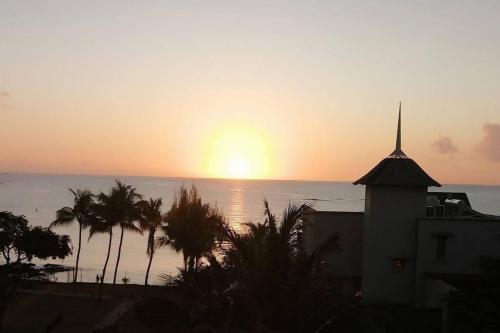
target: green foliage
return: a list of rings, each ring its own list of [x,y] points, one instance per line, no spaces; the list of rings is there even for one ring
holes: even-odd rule
[[[113,284],[115,284],[120,260],[124,231],[129,231],[142,233],[142,230],[133,223],[139,219],[140,209],[137,202],[143,197],[132,187],[117,180],[108,195],[102,192],[97,196],[97,203],[94,208],[96,219],[90,227],[89,238],[99,233],[109,233],[109,238],[108,249],[102,275],[102,280],[104,280],[111,249],[111,245],[113,233],[113,227],[119,226],[121,230],[120,242],[119,243],[118,252],[113,280]]]
[[[139,219],[141,210],[137,202],[143,197],[135,191],[137,190],[130,185],[126,185],[117,180],[115,185],[112,190],[112,195],[115,199],[114,201],[117,211],[120,212],[118,222],[121,229],[120,242],[119,241],[118,251],[113,279],[113,284],[116,283],[117,274],[120,261],[122,247],[124,234],[125,231],[130,231],[140,233],[142,234],[142,230],[133,223]]]
[[[308,209],[308,205],[288,205],[279,221],[270,211],[268,203],[264,201],[266,216],[264,223],[246,225],[249,231],[240,234],[227,224],[222,224],[220,240],[212,251],[204,255],[209,264],[181,271],[178,281],[192,301],[190,312],[194,325],[208,324],[215,328],[227,331],[241,330],[252,331],[300,332],[311,331],[322,324],[342,304],[335,277],[326,270],[322,263],[324,256],[338,250],[338,235],[333,236],[311,253],[306,253],[302,240],[303,216]]]
[[[148,238],[146,252],[149,257],[148,265],[146,270],[145,279],[145,295],[147,295],[147,290],[149,275],[150,270],[155,250],[155,236],[156,232],[160,229],[163,223],[163,216],[161,211],[162,201],[161,199],[150,199],[149,201],[143,200],[137,203],[137,207],[139,208],[139,216],[138,218],[140,227],[143,232],[146,231],[148,232]]]
[[[49,258],[56,259],[63,259],[72,253],[70,236],[64,235],[58,235],[48,228],[36,227],[29,226],[27,221],[24,216],[17,216],[10,212],[0,212],[0,246],[4,257],[6,261],[5,265],[0,265],[0,331],[3,317],[6,311],[9,302],[12,298],[19,282],[22,279],[35,279],[42,280],[47,279],[55,272],[61,271],[61,267],[56,265],[47,265],[40,267],[23,261],[30,261],[34,258],[45,260]],[[11,253],[16,254],[16,261],[11,263]]]
[[[134,187],[125,184],[117,180],[114,187],[112,189],[112,201],[118,217],[118,222],[121,227],[129,231],[141,233],[141,230],[133,223],[138,220],[141,211],[138,202],[142,197]]]
[[[56,226],[63,225],[67,225],[75,221],[76,221],[84,228],[91,226],[95,221],[95,207],[94,196],[91,191],[77,189],[76,191],[70,188],[69,190],[73,195],[74,199],[73,207],[64,207],[60,209],[56,212],[56,219],[52,222],[50,226],[51,228]]]
[[[496,332],[500,331],[500,258],[496,257],[482,257],[480,260],[480,266],[483,271],[483,274],[475,276],[461,282],[457,291],[451,293],[447,299],[450,324],[453,331],[458,333],[465,332],[474,332],[483,333]]]
[[[161,211],[162,201],[161,197],[158,199],[150,199],[149,201],[143,200],[137,203],[137,205],[140,211],[138,219],[140,227],[143,232],[146,231],[148,232],[148,244],[146,252],[150,257],[153,253],[155,248],[155,233],[162,227],[163,221],[163,215]]]
[[[16,240],[29,230],[28,226],[28,222],[24,216],[15,216],[12,212],[2,211],[0,214],[0,247],[3,256],[7,264],[11,262],[11,256],[13,249],[15,252],[15,244]]]
[[[108,233],[115,226],[119,226],[127,230],[141,233],[141,229],[134,225],[134,221],[138,220],[140,212],[137,202],[142,196],[136,192],[136,189],[117,180],[115,186],[111,188],[110,192],[107,194],[103,192],[97,195],[97,202],[93,209],[96,219],[90,226],[90,237],[94,236],[97,233]]]
[[[184,260],[184,268],[189,271],[192,271],[199,266],[199,260],[204,256],[210,254],[216,245],[216,239],[220,235],[223,218],[216,207],[202,201],[194,185],[189,191],[184,187],[181,188],[170,210],[166,215],[164,220],[166,224],[163,228],[164,236],[160,238],[159,243],[162,245],[168,245],[177,252],[182,252]]]
[[[19,262],[25,260],[31,261],[35,257],[44,260],[49,258],[56,259],[63,259],[72,253],[70,236],[64,235],[59,235],[55,233],[48,228],[29,226],[27,220],[22,216],[17,216],[9,212],[0,212],[0,245],[7,264],[11,262],[11,252],[17,255],[16,261]]]
[[[76,258],[73,282],[76,283],[78,274],[79,263],[81,247],[82,230],[95,224],[97,218],[95,214],[95,208],[94,195],[89,190],[81,190],[79,189],[75,191],[70,188],[70,192],[73,194],[74,200],[73,207],[63,207],[56,212],[56,220],[51,223],[50,228],[61,225],[67,225],[72,223],[75,221],[79,224],[78,243],[78,248]]]
[[[35,257],[42,260],[45,260],[49,258],[56,259],[63,259],[72,253],[70,236],[66,235],[58,235],[49,229],[40,227],[31,227],[19,237],[15,240],[15,246],[17,250],[25,254],[27,259],[30,261]]]

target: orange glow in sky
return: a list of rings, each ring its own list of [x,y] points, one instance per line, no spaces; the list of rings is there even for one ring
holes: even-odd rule
[[[242,127],[236,125],[216,130],[209,140],[206,155],[206,162],[204,168],[206,173],[209,177],[222,178],[253,179],[260,179],[269,177],[269,160],[270,156],[269,151],[270,143],[265,140],[264,136],[256,131],[255,129]]]
[[[500,184],[500,53],[500,1],[313,1],[149,1],[101,1],[2,1],[0,17],[0,172],[127,175],[175,177],[210,177],[355,181],[394,149],[398,102],[402,101],[403,150],[440,183]]]

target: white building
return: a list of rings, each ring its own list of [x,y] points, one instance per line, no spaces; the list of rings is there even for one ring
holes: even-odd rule
[[[500,256],[500,217],[486,215],[473,210],[465,193],[429,192],[428,188],[441,186],[401,150],[401,112],[399,112],[396,149],[369,172],[353,184],[365,185],[365,212],[337,212],[312,210],[306,217],[307,227],[305,233],[306,244],[311,248],[320,243],[333,233],[338,233],[341,237],[340,252],[329,257],[328,264],[343,279],[345,292],[361,292],[363,301],[367,303],[388,303],[432,308],[441,306],[442,299],[453,287],[445,282],[454,277],[480,273],[479,262],[481,256]]]

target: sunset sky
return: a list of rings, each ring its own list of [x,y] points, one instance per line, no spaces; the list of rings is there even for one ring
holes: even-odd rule
[[[227,177],[354,181],[394,149],[398,102],[402,100],[403,150],[441,183],[500,184],[500,1],[110,1],[0,1],[0,172],[17,172],[202,177]]]

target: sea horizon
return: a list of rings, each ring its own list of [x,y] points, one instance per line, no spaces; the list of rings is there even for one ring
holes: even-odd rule
[[[4,174],[23,175],[55,176],[79,176],[86,177],[84,176],[93,177],[122,177],[131,178],[135,177],[140,178],[155,178],[179,180],[210,180],[225,181],[223,180],[232,181],[260,181],[305,182],[330,183],[349,183],[355,186],[353,183],[357,178],[353,180],[318,179],[298,179],[276,178],[233,178],[194,176],[172,176],[150,175],[113,174],[69,173],[34,172],[18,172],[0,171],[0,175]],[[468,182],[460,183],[455,183],[441,182],[437,180],[442,186],[475,186],[498,187],[500,184],[466,183]],[[435,189],[440,187],[431,187]]]
[[[72,206],[72,196],[68,189],[88,189],[96,193],[109,190],[117,178],[135,187],[146,198],[163,198],[163,212],[167,212],[181,184],[189,188],[194,183],[205,202],[216,204],[230,224],[242,231],[244,223],[256,223],[264,221],[263,199],[267,199],[274,214],[280,215],[288,203],[312,202],[315,209],[330,211],[364,211],[364,186],[355,186],[351,182],[339,181],[266,180],[165,177],[157,176],[78,175],[27,173],[0,173],[0,210],[7,210],[19,215],[25,215],[32,224],[46,227],[54,220],[56,211],[64,206]],[[126,233],[119,275],[129,277],[132,283],[141,283],[146,266],[146,236]],[[488,214],[500,215],[500,186],[443,184],[443,187],[431,188],[430,191],[443,191],[466,192],[474,208]],[[81,262],[84,274],[82,280],[92,282],[102,268],[107,238],[102,234],[88,241],[88,231],[85,231]],[[181,255],[168,248],[161,248],[155,257],[151,272],[151,283],[161,283],[160,274],[175,274],[182,265]],[[57,232],[70,235],[75,246],[77,227],[71,226],[57,228]],[[62,261],[53,262],[71,266],[74,262],[74,255]],[[113,248],[117,246],[115,238]],[[110,259],[111,266],[115,258]]]

